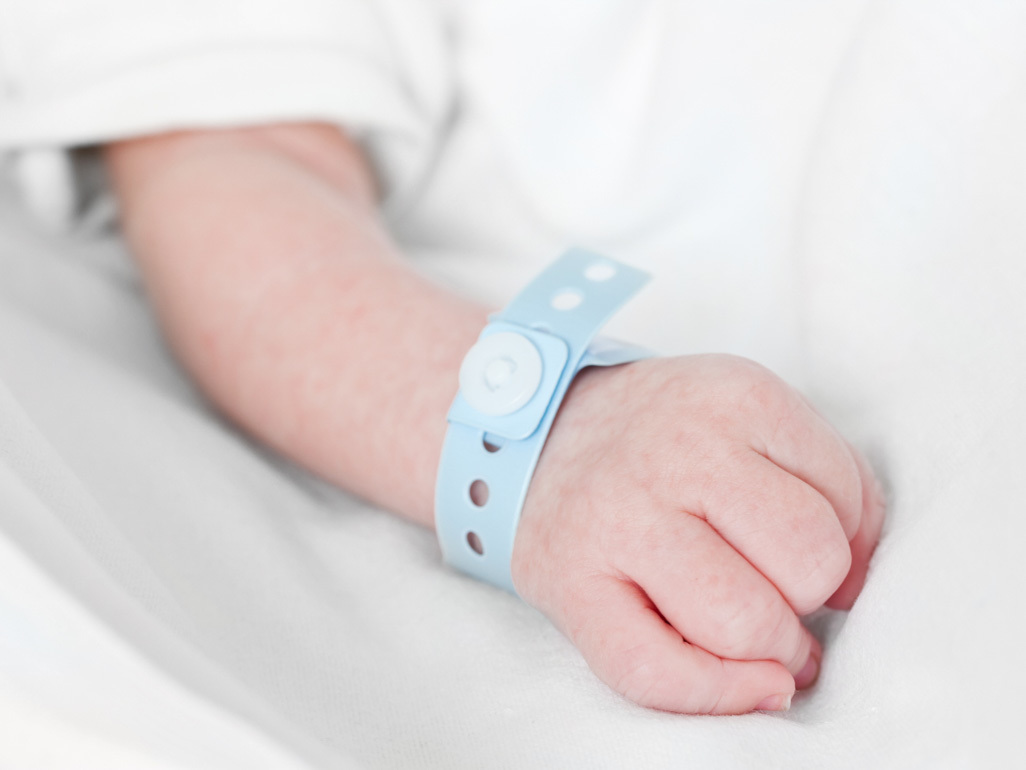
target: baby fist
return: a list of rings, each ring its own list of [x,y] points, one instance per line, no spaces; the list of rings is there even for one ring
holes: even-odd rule
[[[630,700],[653,708],[686,713],[742,713],[754,709],[786,709],[796,688],[810,685],[818,673],[821,648],[799,619],[824,605],[849,608],[860,590],[883,520],[883,498],[867,464],[797,391],[755,363],[727,355],[646,360],[622,367],[582,371],[565,400],[543,452],[525,504],[514,549],[513,576],[518,593],[541,610],[576,644],[599,677]]]

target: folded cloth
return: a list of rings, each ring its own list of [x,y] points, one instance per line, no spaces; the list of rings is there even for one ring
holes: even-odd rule
[[[439,16],[431,6],[390,0],[253,0],[242,5],[225,0],[3,0],[0,47],[0,150],[17,151],[16,165],[23,190],[39,214],[53,223],[71,218],[78,210],[68,156],[54,150],[163,131],[286,121],[317,120],[342,125],[366,143],[390,199],[397,207],[412,192],[431,158],[450,103],[451,80]]]

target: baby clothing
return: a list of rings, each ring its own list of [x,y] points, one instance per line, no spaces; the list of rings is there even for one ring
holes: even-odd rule
[[[372,148],[385,176],[406,177],[423,164],[429,138],[442,121],[450,87],[438,16],[428,4],[375,0],[256,0],[243,4],[218,0],[4,0],[0,38],[0,148],[17,151],[16,173],[32,204],[51,221],[73,214],[74,204],[64,186],[72,180],[55,159],[40,159],[55,148],[89,145],[131,136],[178,129],[246,125],[292,120],[322,120],[346,126]]]
[[[219,0],[0,0],[0,146],[27,202],[47,221],[66,224],[82,212],[85,165],[66,149],[167,130],[310,120],[338,123],[363,143],[381,180],[394,233],[409,251],[460,250],[476,256],[453,261],[424,259],[425,269],[497,306],[508,300],[508,292],[568,245],[583,245],[653,270],[658,276],[642,308],[629,309],[610,330],[668,352],[725,350],[753,356],[795,378],[799,374],[798,317],[791,238],[794,203],[801,186],[801,158],[861,3],[813,4],[789,0],[768,6],[739,0],[703,8],[689,3],[573,0],[253,0],[244,4]],[[689,327],[652,331],[682,303],[692,309]]]

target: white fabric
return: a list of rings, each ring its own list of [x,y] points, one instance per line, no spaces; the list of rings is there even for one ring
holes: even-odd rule
[[[411,60],[393,59],[398,86],[380,102],[419,119],[391,124],[384,108],[359,126],[366,136],[399,137],[433,163],[397,153],[395,178],[417,178],[394,225],[419,266],[497,303],[567,241],[603,249],[652,269],[658,284],[617,323],[614,331],[670,352],[718,348],[752,355],[801,381],[826,414],[867,450],[887,481],[893,509],[866,588],[853,612],[817,619],[827,652],[821,682],[783,717],[690,718],[639,710],[610,693],[544,619],[512,598],[442,570],[432,535],[328,489],[246,442],[203,406],[162,347],[131,267],[116,240],[41,234],[8,199],[0,229],[0,629],[0,717],[0,765],[100,767],[282,767],[981,767],[1010,765],[1018,756],[1026,677],[1022,659],[1026,474],[1021,391],[1026,375],[1026,60],[1026,7],[1016,2],[725,2],[710,8],[674,3],[465,0],[414,24],[376,16],[385,49],[452,60],[452,81],[437,78],[433,110],[416,112]],[[0,137],[9,145],[103,139],[123,129],[66,136],[28,101],[0,112]],[[356,99],[341,82],[310,115],[356,122]],[[168,102],[186,110],[162,123],[126,126],[124,132],[199,121],[194,81]],[[103,87],[98,76],[66,119],[88,114]],[[271,95],[259,110],[214,121],[271,117],[279,109]]]
[[[38,212],[54,223],[74,214],[75,200],[59,183],[67,173],[52,169],[52,161],[35,161],[32,156],[62,146],[91,144],[139,134],[178,129],[255,124],[278,120],[323,120],[343,124],[372,148],[385,187],[398,204],[413,191],[433,156],[436,135],[449,107],[451,83],[440,17],[427,5],[399,0],[254,0],[243,5],[227,0],[88,0],[4,0],[0,5],[0,148],[18,148],[19,178]]]

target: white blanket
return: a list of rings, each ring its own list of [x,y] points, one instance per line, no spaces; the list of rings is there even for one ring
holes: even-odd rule
[[[797,140],[746,143],[753,155],[726,172],[699,218],[632,237],[593,233],[593,240],[650,268],[662,282],[616,329],[671,352],[718,346],[755,355],[797,379],[832,420],[868,452],[890,490],[890,518],[863,594],[851,613],[822,615],[814,624],[827,649],[821,680],[784,715],[696,718],[645,711],[608,692],[545,619],[513,598],[443,570],[432,535],[320,484],[242,438],[202,403],[162,346],[135,276],[116,238],[44,236],[5,194],[0,204],[0,766],[21,768],[650,767],[991,767],[1017,761],[1026,679],[1023,661],[1026,501],[1026,140],[1026,12],[1021,3],[879,3],[853,13],[816,61],[828,63],[768,130],[753,111],[738,125]],[[471,209],[476,143],[468,141],[418,209],[397,226],[422,268],[500,300],[541,261],[500,262],[484,252],[560,246],[564,231],[590,232],[605,220],[579,220],[508,173]],[[734,235],[729,247],[754,255],[773,281],[740,280],[735,304],[756,320],[784,296],[788,324],[741,337],[710,302],[673,302],[692,270],[711,271],[710,249],[752,211],[777,224]],[[526,199],[541,203],[530,217],[496,215],[496,197],[513,209]],[[480,228],[445,224],[452,207]],[[780,80],[776,97],[787,105],[797,85]],[[728,269],[747,269],[744,255]]]

